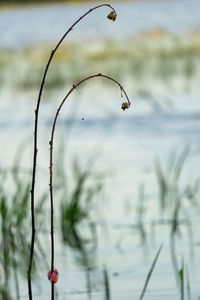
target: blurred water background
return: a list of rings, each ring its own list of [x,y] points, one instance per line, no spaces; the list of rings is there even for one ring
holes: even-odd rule
[[[118,2],[112,4],[119,13],[116,22],[107,21],[107,8],[102,8],[91,14],[74,29],[59,50],[50,68],[45,87],[40,114],[39,133],[38,175],[36,182],[38,203],[43,207],[38,210],[38,254],[34,284],[34,299],[47,299],[51,293],[47,276],[50,255],[48,183],[48,166],[50,129],[58,105],[72,85],[86,76],[100,72],[113,77],[120,81],[129,95],[132,104],[129,110],[123,112],[120,108],[123,101],[119,89],[99,77],[76,90],[60,114],[56,133],[54,166],[55,170],[56,258],[56,265],[60,274],[57,299],[139,299],[149,269],[159,245],[164,244],[146,292],[145,299],[183,299],[181,285],[184,280],[185,299],[198,299],[199,293],[199,212],[200,94],[199,88],[200,76],[200,1],[159,0]],[[29,197],[28,193],[32,160],[32,145],[34,112],[39,86],[48,57],[55,44],[70,25],[87,10],[100,2],[91,1],[83,4],[57,4],[26,6],[0,10],[0,124],[1,146],[0,154],[1,180],[1,203],[2,247],[1,270],[3,275],[0,282],[2,291],[7,288],[13,299],[28,299],[26,279],[26,258],[30,234]],[[23,215],[24,220],[19,230],[11,218],[20,213],[24,201],[27,208]],[[12,244],[10,254],[6,255],[8,237],[5,228],[9,228]],[[76,203],[77,213],[73,219],[70,203]]]

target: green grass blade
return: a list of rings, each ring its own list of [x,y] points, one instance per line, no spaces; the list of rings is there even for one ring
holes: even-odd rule
[[[110,291],[109,276],[107,270],[107,269],[105,266],[103,272],[104,282],[105,296],[105,300],[109,300],[111,299],[110,295]]]
[[[157,159],[155,162],[155,171],[159,188],[159,190],[160,206],[161,210],[164,210],[166,208],[168,192],[168,183],[163,171],[162,168],[160,161]]]
[[[182,265],[180,270],[178,272],[180,283],[181,300],[184,300],[184,276],[185,278],[184,270],[184,263],[182,260]]]
[[[174,179],[177,183],[179,179],[180,178],[183,167],[186,160],[188,156],[190,151],[190,148],[187,144],[182,151],[182,152],[179,157],[176,163],[175,169],[174,172]]]
[[[139,298],[139,300],[142,300],[145,294],[149,281],[152,275],[153,271],[158,259],[163,246],[163,245],[162,243],[158,250],[152,264],[150,269],[147,275],[144,286],[142,290],[141,294]]]

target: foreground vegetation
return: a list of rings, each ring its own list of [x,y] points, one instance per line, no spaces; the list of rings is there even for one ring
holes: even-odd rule
[[[157,159],[155,163],[155,173],[158,185],[157,187],[158,193],[155,197],[156,201],[153,205],[158,207],[157,216],[149,223],[145,221],[151,209],[148,204],[148,192],[143,184],[139,189],[138,198],[138,205],[134,206],[135,223],[126,225],[127,229],[136,231],[141,243],[141,248],[146,248],[152,239],[152,232],[154,232],[154,239],[161,239],[156,233],[160,226],[166,225],[168,233],[163,241],[163,245],[154,250],[155,256],[146,268],[145,274],[143,274],[144,282],[139,299],[143,299],[160,255],[161,248],[166,248],[169,240],[169,253],[174,272],[174,279],[177,283],[177,288],[181,296],[188,295],[188,283],[191,279],[188,270],[189,263],[194,253],[194,235],[196,223],[195,218],[199,218],[200,208],[199,198],[200,190],[200,182],[199,178],[188,181],[188,185],[182,186],[180,181],[189,152],[189,148],[185,147],[180,153],[171,153],[167,164],[163,164]],[[92,164],[88,165],[86,170],[82,169],[76,159],[67,174],[63,162],[64,149],[61,147],[58,154],[55,187],[56,205],[55,209],[57,217],[55,226],[57,234],[56,243],[61,244],[64,249],[69,248],[78,254],[77,258],[87,274],[95,270],[95,255],[92,255],[91,249],[98,254],[99,237],[94,229],[98,227],[99,220],[94,221],[92,216],[94,208],[102,199],[103,176],[92,172]],[[31,225],[29,215],[29,201],[31,174],[30,170],[21,168],[21,156],[23,144],[16,155],[12,168],[0,170],[0,226],[1,230],[0,247],[0,266],[2,275],[0,279],[1,294],[2,300],[15,299],[20,299],[24,292],[21,285],[21,279],[25,280],[29,252],[27,237]],[[48,219],[49,211],[48,190],[42,190],[41,195],[37,198],[36,209],[38,237],[37,238],[36,255],[34,259],[34,278],[38,277],[40,272],[47,273],[48,267],[46,246],[49,242]],[[112,291],[112,279],[109,274],[109,268],[104,266],[102,274],[102,290],[105,295],[106,299],[111,299]],[[188,235],[187,245],[191,256],[188,260],[187,255],[180,255],[178,249]],[[90,280],[85,292],[92,294],[93,286]],[[111,223],[108,229],[112,231]],[[122,240],[119,247],[123,247]],[[73,178],[73,183],[68,178]],[[41,177],[46,176],[42,172]],[[133,199],[134,204],[137,199]]]

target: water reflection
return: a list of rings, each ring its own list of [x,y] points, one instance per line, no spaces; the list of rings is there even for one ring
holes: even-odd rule
[[[161,2],[156,1],[136,3],[131,1],[123,3],[115,3],[115,7],[119,14],[119,20],[112,26],[107,27],[107,21],[102,16],[102,12],[96,12],[95,17],[90,17],[87,21],[83,21],[83,26],[80,26],[77,32],[72,32],[71,39],[76,40],[98,40],[99,38],[112,39],[122,39],[133,36],[139,32],[156,28],[162,28],[174,32],[183,33],[192,29],[200,27],[200,5],[198,1],[194,0],[180,0],[168,1],[166,0]],[[27,8],[12,10],[6,10],[0,11],[0,34],[1,36],[0,47],[8,48],[25,47],[40,43],[53,42],[57,41],[62,32],[72,24],[77,17],[92,6],[96,5],[96,2],[87,4],[71,5],[69,4],[65,5],[61,4],[57,5],[50,5],[41,7]]]

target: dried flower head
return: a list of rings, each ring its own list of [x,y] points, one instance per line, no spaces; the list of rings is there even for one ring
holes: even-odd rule
[[[124,102],[123,104],[122,102],[121,109],[125,111],[127,109],[131,106],[130,105],[128,102]]]
[[[54,271],[49,271],[47,277],[48,275],[48,278],[51,282],[55,284],[58,280],[59,274],[57,270],[57,269],[52,270]]]
[[[107,18],[110,20],[115,21],[117,17],[117,15],[115,11],[113,10],[108,14]]]

